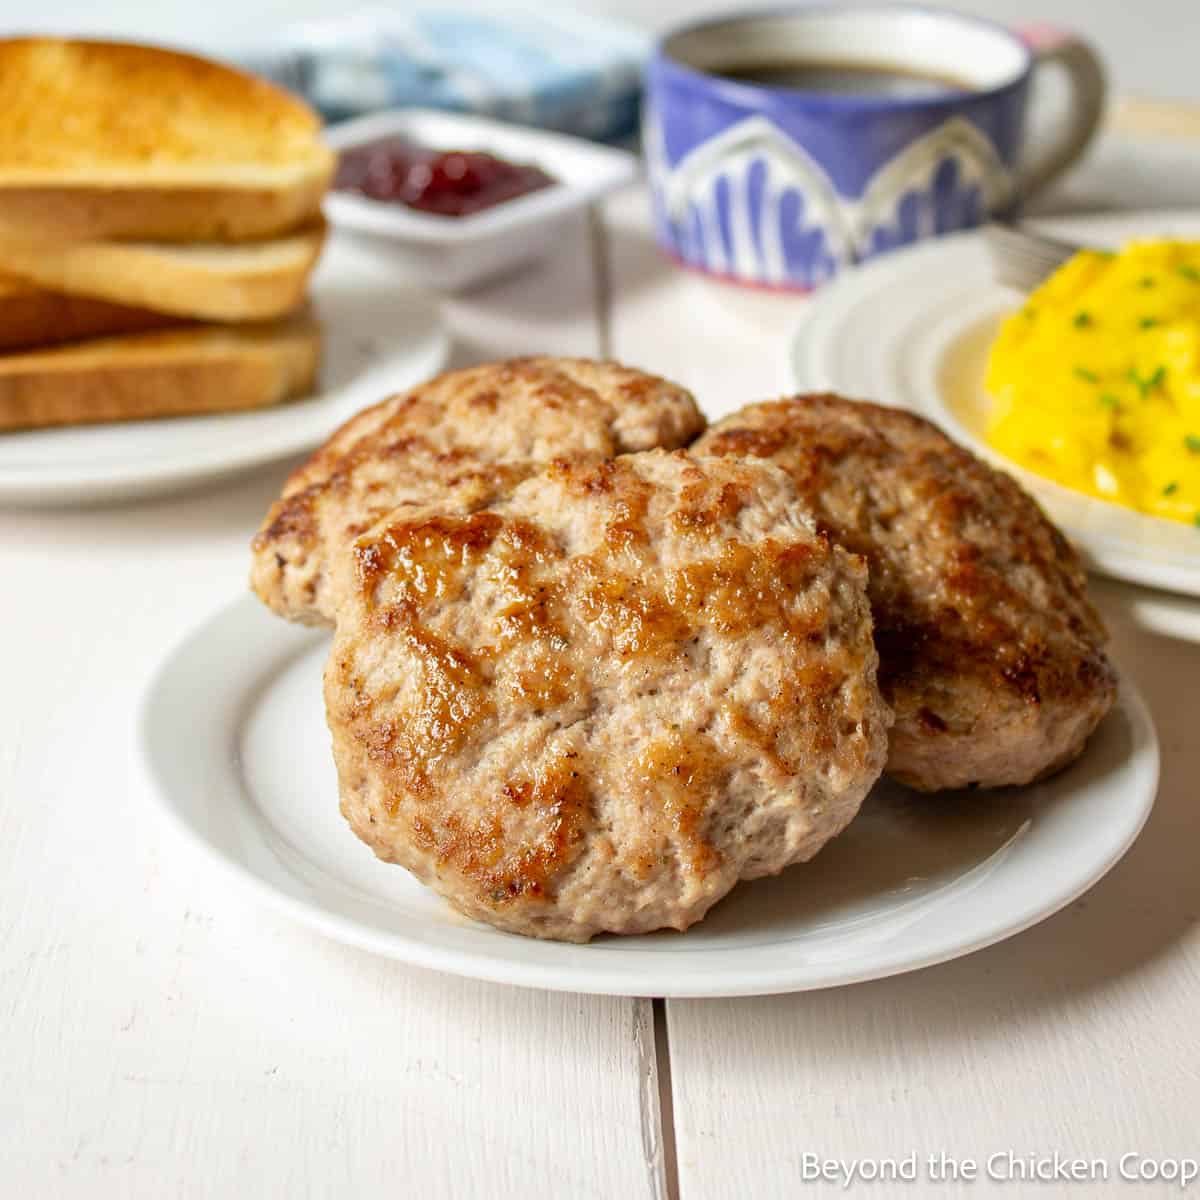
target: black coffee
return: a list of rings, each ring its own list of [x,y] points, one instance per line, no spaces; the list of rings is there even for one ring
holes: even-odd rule
[[[915,98],[964,93],[974,90],[968,83],[948,76],[909,70],[892,65],[855,62],[813,61],[768,63],[731,68],[715,72],[723,77],[744,82],[813,92]]]

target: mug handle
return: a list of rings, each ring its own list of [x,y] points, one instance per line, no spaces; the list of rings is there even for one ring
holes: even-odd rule
[[[1034,56],[1033,70],[1035,75],[1051,64],[1060,66],[1066,73],[1070,91],[1069,111],[1060,128],[1040,140],[1028,161],[1020,167],[1017,179],[1017,194],[1022,201],[1026,201],[1053,181],[1081,157],[1095,135],[1103,118],[1107,91],[1103,66],[1098,56],[1087,43],[1074,34],[1054,26],[1038,24],[1017,27],[1013,31],[1026,45]]]

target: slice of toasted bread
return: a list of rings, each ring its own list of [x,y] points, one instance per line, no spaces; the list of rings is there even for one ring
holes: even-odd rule
[[[102,339],[38,352],[0,355],[0,431],[250,409],[270,406],[313,389],[320,356],[320,334],[314,319],[305,312],[281,323],[258,326],[223,327],[207,326]]]
[[[235,243],[154,243],[67,241],[27,234],[0,226],[0,271],[46,289],[184,317],[218,321],[266,320],[294,310],[302,301],[309,276],[319,256],[325,234],[323,224],[308,230],[267,241]]]
[[[110,303],[106,301],[51,292],[17,279],[0,277],[0,352],[48,346],[89,338],[113,336],[165,328],[182,323],[180,318],[144,309]]]
[[[311,221],[333,174],[335,156],[319,139],[319,116],[301,100],[280,88],[230,67],[187,54],[147,46],[50,38],[0,38],[0,223],[61,237],[175,240],[235,240],[273,236]]]

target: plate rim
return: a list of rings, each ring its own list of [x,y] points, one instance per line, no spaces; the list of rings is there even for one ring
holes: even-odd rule
[[[977,228],[939,236],[860,264],[828,284],[809,302],[786,341],[783,369],[786,390],[848,390],[831,369],[829,361],[811,344],[818,338],[832,336],[864,295],[895,283],[919,268],[922,260],[944,259],[950,261],[963,252],[981,250],[984,234]],[[1200,561],[1193,567],[1178,561],[1156,562],[1139,557],[1131,540],[1103,539],[1064,520],[1062,526],[1084,553],[1091,569],[1110,578],[1193,597],[1200,596]],[[1025,224],[1060,234],[1093,226],[1110,230],[1124,225],[1163,224],[1181,220],[1200,227],[1200,208],[1167,208],[1079,214],[1047,214],[1028,219]],[[1081,497],[1097,505],[1106,503],[1025,471],[1018,463],[1008,462],[971,433],[967,446],[991,465],[1015,476],[1044,506],[1053,506],[1053,494],[1063,492],[1073,501]],[[943,424],[941,413],[950,409],[940,392],[926,404],[902,403],[902,407]],[[957,289],[978,304],[985,295],[971,279]],[[1148,521],[1163,520],[1147,514],[1135,514]]]
[[[1122,675],[1118,703],[1127,716],[1133,736],[1124,764],[1148,772],[1145,794],[1112,848],[1065,887],[1051,890],[1014,917],[966,940],[943,939],[928,953],[851,969],[833,969],[814,980],[811,965],[802,963],[775,969],[769,978],[762,973],[718,978],[715,987],[639,985],[620,969],[601,960],[585,971],[564,963],[534,961],[437,944],[411,934],[376,930],[313,901],[290,894],[204,837],[172,799],[170,786],[155,762],[162,749],[155,720],[190,653],[195,653],[225,625],[248,627],[265,618],[276,622],[279,635],[273,650],[260,638],[242,661],[240,671],[223,676],[243,715],[251,710],[246,698],[269,684],[320,636],[310,627],[292,626],[268,615],[253,596],[245,595],[221,606],[174,643],[154,665],[143,687],[135,724],[138,761],[144,787],[162,820],[208,864],[268,908],[336,941],[415,966],[488,982],[574,993],[686,999],[780,994],[837,987],[902,974],[958,958],[1008,939],[1062,910],[1103,878],[1133,845],[1153,809],[1160,783],[1161,753],[1156,728],[1146,703],[1128,675]],[[500,940],[519,936],[479,927]],[[284,660],[271,674],[266,659]],[[285,654],[280,654],[286,637],[292,643]]]

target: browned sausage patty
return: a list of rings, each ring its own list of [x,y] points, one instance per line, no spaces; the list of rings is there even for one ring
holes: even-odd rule
[[[812,395],[750,406],[716,424],[693,445],[694,453],[768,458],[784,467],[830,537],[867,559],[882,691],[897,714],[889,744],[888,773],[919,790],[1023,784],[1052,773],[1074,760],[1116,697],[1116,677],[1102,649],[1107,633],[1086,595],[1086,577],[1076,552],[1014,479],[988,466],[923,419],[908,412],[828,395]]]
[[[512,932],[580,942],[601,931],[632,933],[693,924],[736,883],[808,859],[851,820],[884,765],[890,715],[879,693],[863,562],[819,536],[785,473],[774,466],[649,451],[598,463],[557,461],[484,510],[455,513],[452,502],[396,510],[352,546],[354,586],[338,588],[337,631],[324,682],[344,812],[354,830],[384,860],[402,864],[465,913]]]

